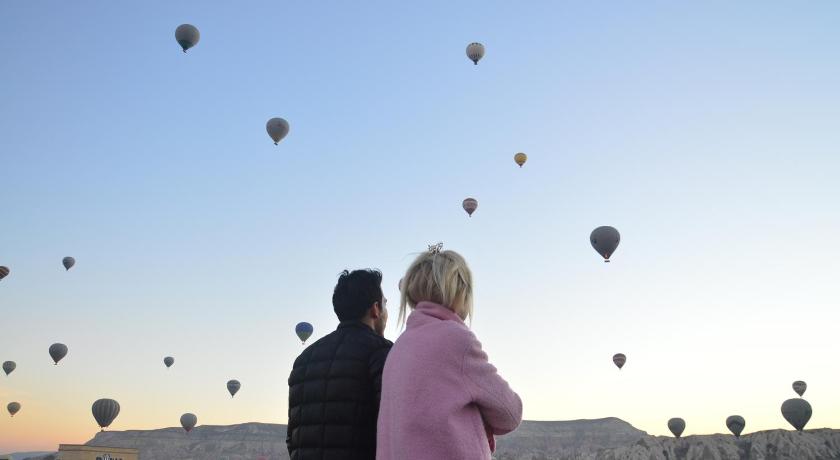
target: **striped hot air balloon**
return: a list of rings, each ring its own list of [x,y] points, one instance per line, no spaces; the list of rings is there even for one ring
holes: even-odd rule
[[[100,399],[94,402],[92,406],[92,414],[102,431],[112,423],[118,415],[120,411],[120,406],[118,402],[112,399],[103,398],[105,399]]]
[[[474,62],[475,66],[482,59],[485,53],[485,48],[483,44],[475,42],[468,44],[466,49],[466,53],[469,59]]]
[[[616,366],[620,369],[625,365],[627,359],[625,355],[621,353],[620,353],[613,355],[613,361]]]

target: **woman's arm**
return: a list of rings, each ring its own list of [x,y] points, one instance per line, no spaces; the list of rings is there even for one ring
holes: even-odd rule
[[[522,403],[520,397],[511,389],[509,385],[498,373],[496,368],[489,362],[487,354],[482,350],[481,344],[472,332],[468,331],[469,335],[462,361],[462,374],[473,401],[479,408],[486,426],[494,435],[502,435],[514,431],[522,421]]]

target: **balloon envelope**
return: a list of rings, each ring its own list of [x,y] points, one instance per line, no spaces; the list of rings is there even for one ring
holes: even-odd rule
[[[190,413],[184,413],[180,418],[180,422],[185,431],[189,432],[195,427],[197,422],[197,418],[194,414]]]
[[[10,402],[7,406],[8,411],[12,417],[19,411],[21,407],[20,403],[16,402]]]
[[[102,431],[111,424],[118,415],[120,411],[120,406],[118,402],[112,399],[106,399],[100,399],[94,402],[92,406],[92,413],[97,423],[102,429]]]
[[[16,363],[12,361],[7,361],[2,364],[2,366],[3,370],[7,376],[16,369]]]
[[[49,348],[49,353],[55,364],[57,365],[59,361],[63,359],[67,355],[68,351],[68,347],[66,345],[59,343],[53,343]]]
[[[744,418],[738,415],[728,416],[725,422],[726,425],[729,429],[736,437],[740,437],[741,433],[745,427],[745,422]]]
[[[480,43],[475,42],[469,44],[466,49],[466,53],[469,59],[474,62],[475,65],[477,65],[478,61],[481,60],[485,53],[484,45]]]
[[[182,48],[184,53],[189,49],[197,45],[200,39],[200,32],[196,27],[190,24],[182,24],[176,28],[175,35],[176,40]]]
[[[231,380],[227,382],[227,388],[232,397],[232,399],[242,386],[238,380]]]
[[[527,155],[524,153],[520,152],[515,154],[514,159],[517,165],[521,167],[525,164],[527,160]]]
[[[289,124],[286,120],[282,118],[277,117],[275,118],[271,118],[266,124],[266,129],[269,136],[273,141],[276,146],[289,132]]]
[[[807,423],[810,419],[812,414],[812,407],[806,400],[799,398],[785,400],[781,407],[781,411],[784,418],[798,431],[802,431]]]
[[[680,438],[680,437],[684,430],[686,425],[684,420],[680,418],[673,418],[668,421],[667,425],[669,429],[676,438]]]
[[[806,382],[802,381],[795,381],[792,385],[793,390],[797,393],[800,397],[803,396],[807,388],[807,386]]]
[[[613,361],[616,366],[620,369],[623,367],[626,362],[626,357],[623,353],[618,353],[613,356]]]
[[[305,343],[314,331],[314,327],[310,323],[306,322],[300,322],[295,326],[295,331],[300,340]]]
[[[590,241],[593,248],[608,262],[611,256],[619,245],[620,239],[620,234],[615,228],[608,226],[602,226],[593,230],[590,235]]]
[[[72,257],[64,257],[62,261],[62,263],[66,270],[68,270],[74,266],[75,264],[75,259]]]
[[[478,205],[478,201],[473,198],[467,198],[463,200],[462,207],[468,214],[471,217],[473,213],[477,210]]]
[[[10,274],[10,270],[8,267],[4,266],[0,266],[0,280],[1,280]]]
[[[167,368],[171,367],[174,363],[174,358],[169,356],[168,356],[164,358],[164,363]]]

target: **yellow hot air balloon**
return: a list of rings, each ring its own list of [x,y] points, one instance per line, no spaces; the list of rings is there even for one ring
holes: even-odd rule
[[[527,155],[524,153],[520,152],[515,154],[514,158],[515,162],[519,165],[520,168],[525,164],[527,160]]]

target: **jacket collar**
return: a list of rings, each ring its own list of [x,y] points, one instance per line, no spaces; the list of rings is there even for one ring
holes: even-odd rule
[[[371,327],[364,323],[358,320],[347,320],[345,321],[341,321],[336,329],[353,328],[359,328],[368,330],[373,331]]]
[[[450,320],[455,321],[461,324],[465,323],[454,311],[447,307],[432,302],[424,301],[417,304],[414,310],[419,314],[436,318],[442,320]]]

